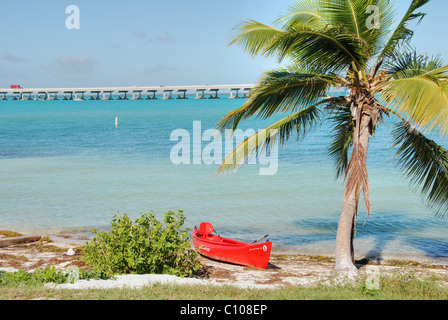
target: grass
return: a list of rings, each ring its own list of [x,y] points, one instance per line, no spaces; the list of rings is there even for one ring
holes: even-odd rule
[[[448,300],[448,292],[447,279],[431,276],[424,279],[411,272],[406,273],[398,273],[392,276],[381,276],[379,289],[366,289],[365,279],[352,283],[335,285],[321,284],[309,287],[301,286],[286,286],[280,289],[242,289],[231,286],[194,285],[163,285],[157,284],[137,289],[126,288],[122,289],[93,290],[74,290],[49,288],[42,285],[33,286],[11,285],[0,287],[0,299],[5,300],[21,299],[19,300],[37,299],[76,300]]]

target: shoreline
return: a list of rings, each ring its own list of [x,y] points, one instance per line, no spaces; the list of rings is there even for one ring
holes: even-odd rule
[[[394,263],[401,262],[411,264],[419,264],[431,266],[435,266],[448,267],[448,257],[431,257],[423,254],[419,255],[415,255],[402,253],[392,253],[388,252],[376,253],[369,250],[356,250],[356,239],[355,242],[355,261],[368,261],[372,264],[378,264],[376,265],[386,264],[392,261]],[[94,238],[95,234],[84,232],[48,233],[35,233],[25,234],[17,233],[17,235],[32,236],[38,235],[45,239],[43,242],[47,245],[67,250],[70,248],[78,248]],[[278,247],[272,247],[271,256],[300,257],[313,257],[327,259],[334,259],[334,250],[331,246],[318,249],[304,246]],[[22,250],[25,246],[33,247],[33,243],[21,245],[16,245],[4,248],[0,248],[0,271],[2,268],[2,251],[7,250],[9,251],[15,247]],[[1,233],[8,230],[0,230],[0,240],[6,237]]]
[[[264,269],[250,268],[211,260],[204,257],[200,257],[203,267],[201,274],[194,278],[181,278],[165,275],[128,275],[120,276],[115,280],[82,280],[72,284],[61,285],[57,288],[79,289],[90,288],[113,288],[127,286],[136,288],[155,283],[168,284],[193,284],[232,285],[245,288],[272,289],[287,285],[310,285],[332,280],[334,273],[334,256],[328,255],[272,252],[268,267]],[[44,236],[37,242],[13,245],[0,248],[0,270],[11,272],[22,270],[30,272],[38,268],[53,267],[59,270],[67,271],[86,267],[82,258],[81,247],[87,240],[66,234],[58,236]],[[417,261],[413,259],[385,259],[380,262],[361,257],[356,262],[360,276],[367,276],[378,271],[382,274],[391,274],[399,272],[415,272],[422,275],[433,274],[448,278],[448,265],[426,261]],[[69,249],[73,250],[75,254],[69,254]]]

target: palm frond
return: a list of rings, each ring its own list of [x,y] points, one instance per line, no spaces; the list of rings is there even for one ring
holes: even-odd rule
[[[287,18],[285,24],[279,29],[274,28],[254,20],[247,21],[237,27],[235,38],[230,44],[236,44],[242,46],[244,50],[253,56],[262,55],[268,57],[276,57],[280,63],[286,58],[290,58],[296,62],[309,67],[320,68],[328,71],[340,71],[349,67],[353,61],[360,66],[360,59],[362,58],[352,34],[344,32],[343,28],[339,25],[309,23],[303,16],[300,18],[302,23],[299,22],[297,13],[292,24]],[[319,11],[316,7],[315,11]]]
[[[433,70],[443,67],[443,61],[440,55],[430,57],[424,54],[420,54],[415,51],[410,51],[406,50],[402,52],[396,51],[391,55],[391,59],[387,60],[385,67],[385,71],[394,79],[408,78],[424,74]]]
[[[304,136],[309,129],[319,121],[319,109],[317,105],[313,105],[290,115],[271,125],[247,138],[242,142],[230,153],[226,156],[222,164],[218,170],[218,172],[225,171],[232,169],[236,169],[249,157],[257,152],[265,152],[269,147],[274,145],[278,139],[281,144],[285,144],[289,139],[292,133],[296,132],[298,137]]]
[[[391,36],[387,42],[384,46],[382,51],[379,55],[379,59],[384,58],[390,57],[397,48],[399,46],[406,43],[413,35],[413,31],[408,28],[409,22],[415,19],[419,19],[418,23],[420,23],[423,18],[426,14],[421,12],[415,13],[415,11],[426,4],[431,0],[413,0],[409,7],[407,11],[402,18],[402,19],[398,24]]]
[[[278,24],[285,27],[290,27],[296,25],[301,25],[309,27],[313,29],[321,29],[330,23],[330,22],[322,9],[322,0],[299,0],[288,6],[282,17],[273,22],[274,24]]]
[[[250,98],[240,107],[223,117],[218,123],[218,127],[220,130],[231,127],[235,129],[239,122],[255,115],[260,118],[265,119],[278,112],[294,112],[301,109],[319,102],[325,94],[328,88],[337,84],[338,80],[334,75],[328,74],[323,74],[310,70],[305,70],[293,66],[266,72],[257,85],[251,92]]]
[[[369,59],[380,52],[379,48],[381,47],[384,41],[383,39],[387,33],[393,21],[394,11],[390,1],[386,0],[335,0],[331,1],[323,1],[323,10],[331,21],[332,25],[336,26],[340,25],[343,26],[343,32],[352,35],[357,52],[358,62],[358,66],[365,68]]]
[[[394,127],[392,134],[394,141],[395,147],[398,147],[397,156],[399,159],[398,163],[401,169],[410,180],[411,184],[420,187],[422,195],[426,197],[426,201],[429,207],[435,210],[437,215],[446,217],[448,213],[448,151],[432,140],[426,137],[407,121],[402,121]]]
[[[444,137],[448,132],[448,65],[431,70],[411,68],[412,69],[398,69],[393,75],[395,78],[383,84],[380,88],[379,94],[383,99],[389,103],[388,107],[414,123],[426,131],[436,130]]]
[[[355,119],[356,123],[354,127],[353,136],[353,150],[346,168],[344,179],[346,183],[345,197],[349,197],[354,191],[356,207],[358,204],[360,195],[362,190],[367,211],[367,215],[368,217],[371,211],[369,196],[370,191],[369,188],[369,181],[367,169],[367,158],[368,134],[369,118],[365,118],[363,122],[361,115],[362,113],[362,108],[358,108],[354,111],[357,113]],[[367,143],[365,144],[360,141],[364,138],[367,133]],[[357,212],[357,207],[355,211]]]
[[[346,105],[329,105],[326,109],[330,111],[328,119],[334,124],[333,130],[331,135],[332,137],[332,141],[328,149],[330,157],[333,159],[336,171],[336,177],[339,178],[346,171],[348,164],[348,152],[353,143],[353,129],[354,127],[350,107],[347,103]]]
[[[292,59],[296,63],[313,68],[317,68],[336,73],[349,68],[352,62],[360,66],[363,64],[363,57],[358,49],[357,43],[352,34],[345,33],[341,26],[333,26],[329,25],[321,29],[313,29],[306,26],[299,25],[295,25],[286,28],[284,33],[279,36],[271,44],[266,52],[266,56],[277,56],[279,62],[287,57]]]
[[[345,197],[349,197],[352,192],[355,192],[355,203],[357,207],[358,205],[361,192],[363,192],[364,200],[366,207],[368,217],[371,211],[370,201],[369,196],[370,191],[369,184],[369,180],[366,163],[367,155],[367,151],[360,145],[356,145],[358,146],[354,147],[348,164],[345,172],[346,188],[345,193]]]
[[[235,33],[235,38],[231,41],[229,45],[236,44],[242,46],[245,51],[254,57],[260,54],[264,54],[273,44],[279,36],[284,33],[283,31],[266,25],[260,22],[253,20],[249,20],[237,26],[234,31]]]

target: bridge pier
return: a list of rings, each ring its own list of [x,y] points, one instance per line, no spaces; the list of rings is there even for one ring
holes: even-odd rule
[[[163,94],[163,98],[161,99],[165,100],[172,99],[172,91],[174,90],[162,90]],[[167,94],[168,92],[168,96]]]
[[[64,95],[64,99],[62,100],[73,100],[73,92],[71,91],[64,91],[63,93]]]
[[[194,99],[205,99],[204,93],[206,89],[196,89],[196,98]]]
[[[50,100],[58,100],[57,95],[57,91],[52,91],[54,92],[47,92],[47,96],[48,94],[47,99]],[[53,94],[54,96],[51,95]]]
[[[13,92],[13,100],[21,100],[22,98],[22,93],[20,92]]]
[[[188,90],[183,89],[179,89],[177,90],[178,94],[178,98],[176,99],[189,99],[186,96],[186,91]]]
[[[219,89],[209,89],[210,93],[210,97],[208,98],[213,99],[217,99],[219,98],[218,93]]]
[[[102,100],[113,100],[113,99],[112,95],[113,91],[103,91],[103,96]],[[109,96],[106,95],[106,93],[109,93]]]
[[[22,92],[22,94],[20,100],[31,100],[32,96],[32,92]]]
[[[142,99],[141,94],[141,92],[144,90],[133,90],[132,93],[132,100],[140,100]],[[137,95],[137,96],[135,95],[136,93]]]
[[[86,92],[82,91],[75,91],[75,96],[74,100],[80,101],[78,100],[84,100],[84,93]],[[81,98],[78,98],[78,94],[81,94]]]
[[[147,99],[152,100],[153,100],[157,99],[156,95],[156,91],[158,90],[146,90],[148,94]]]
[[[90,91],[90,100],[100,100],[100,96],[99,96],[101,92],[102,91]],[[95,95],[96,93],[96,97]]]
[[[7,100],[7,96],[6,96],[8,92],[0,92],[0,94],[4,95],[1,97],[0,96],[0,100]]]
[[[128,91],[126,90],[122,90],[124,91],[118,91],[118,100],[127,100],[127,95]],[[123,96],[120,94],[124,94],[124,96]]]
[[[238,96],[238,92],[240,88],[231,88],[230,91],[230,97],[228,98],[232,99],[239,98]],[[235,95],[232,94],[235,92]]]
[[[246,88],[242,89],[245,91],[243,93],[244,97],[245,98],[250,98],[251,90],[251,88]]]
[[[38,100],[47,100],[48,98],[48,93],[46,92],[38,92]]]

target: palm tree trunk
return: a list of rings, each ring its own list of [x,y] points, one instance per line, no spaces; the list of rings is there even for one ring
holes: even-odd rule
[[[355,193],[354,189],[349,196],[344,198],[344,199],[338,225],[336,240],[336,256],[335,254],[336,261],[335,272],[352,272],[357,270],[354,264],[354,251],[353,244],[355,229],[355,220],[357,208]]]
[[[356,194],[356,187],[349,194],[345,194],[339,220],[336,241],[336,247],[335,256],[336,260],[335,271],[337,273],[346,273],[357,272],[357,269],[354,264],[354,251],[353,242],[355,234],[356,220],[357,211],[359,198]],[[364,115],[361,122],[359,134],[359,145],[367,152],[369,141],[369,129],[370,117]]]

